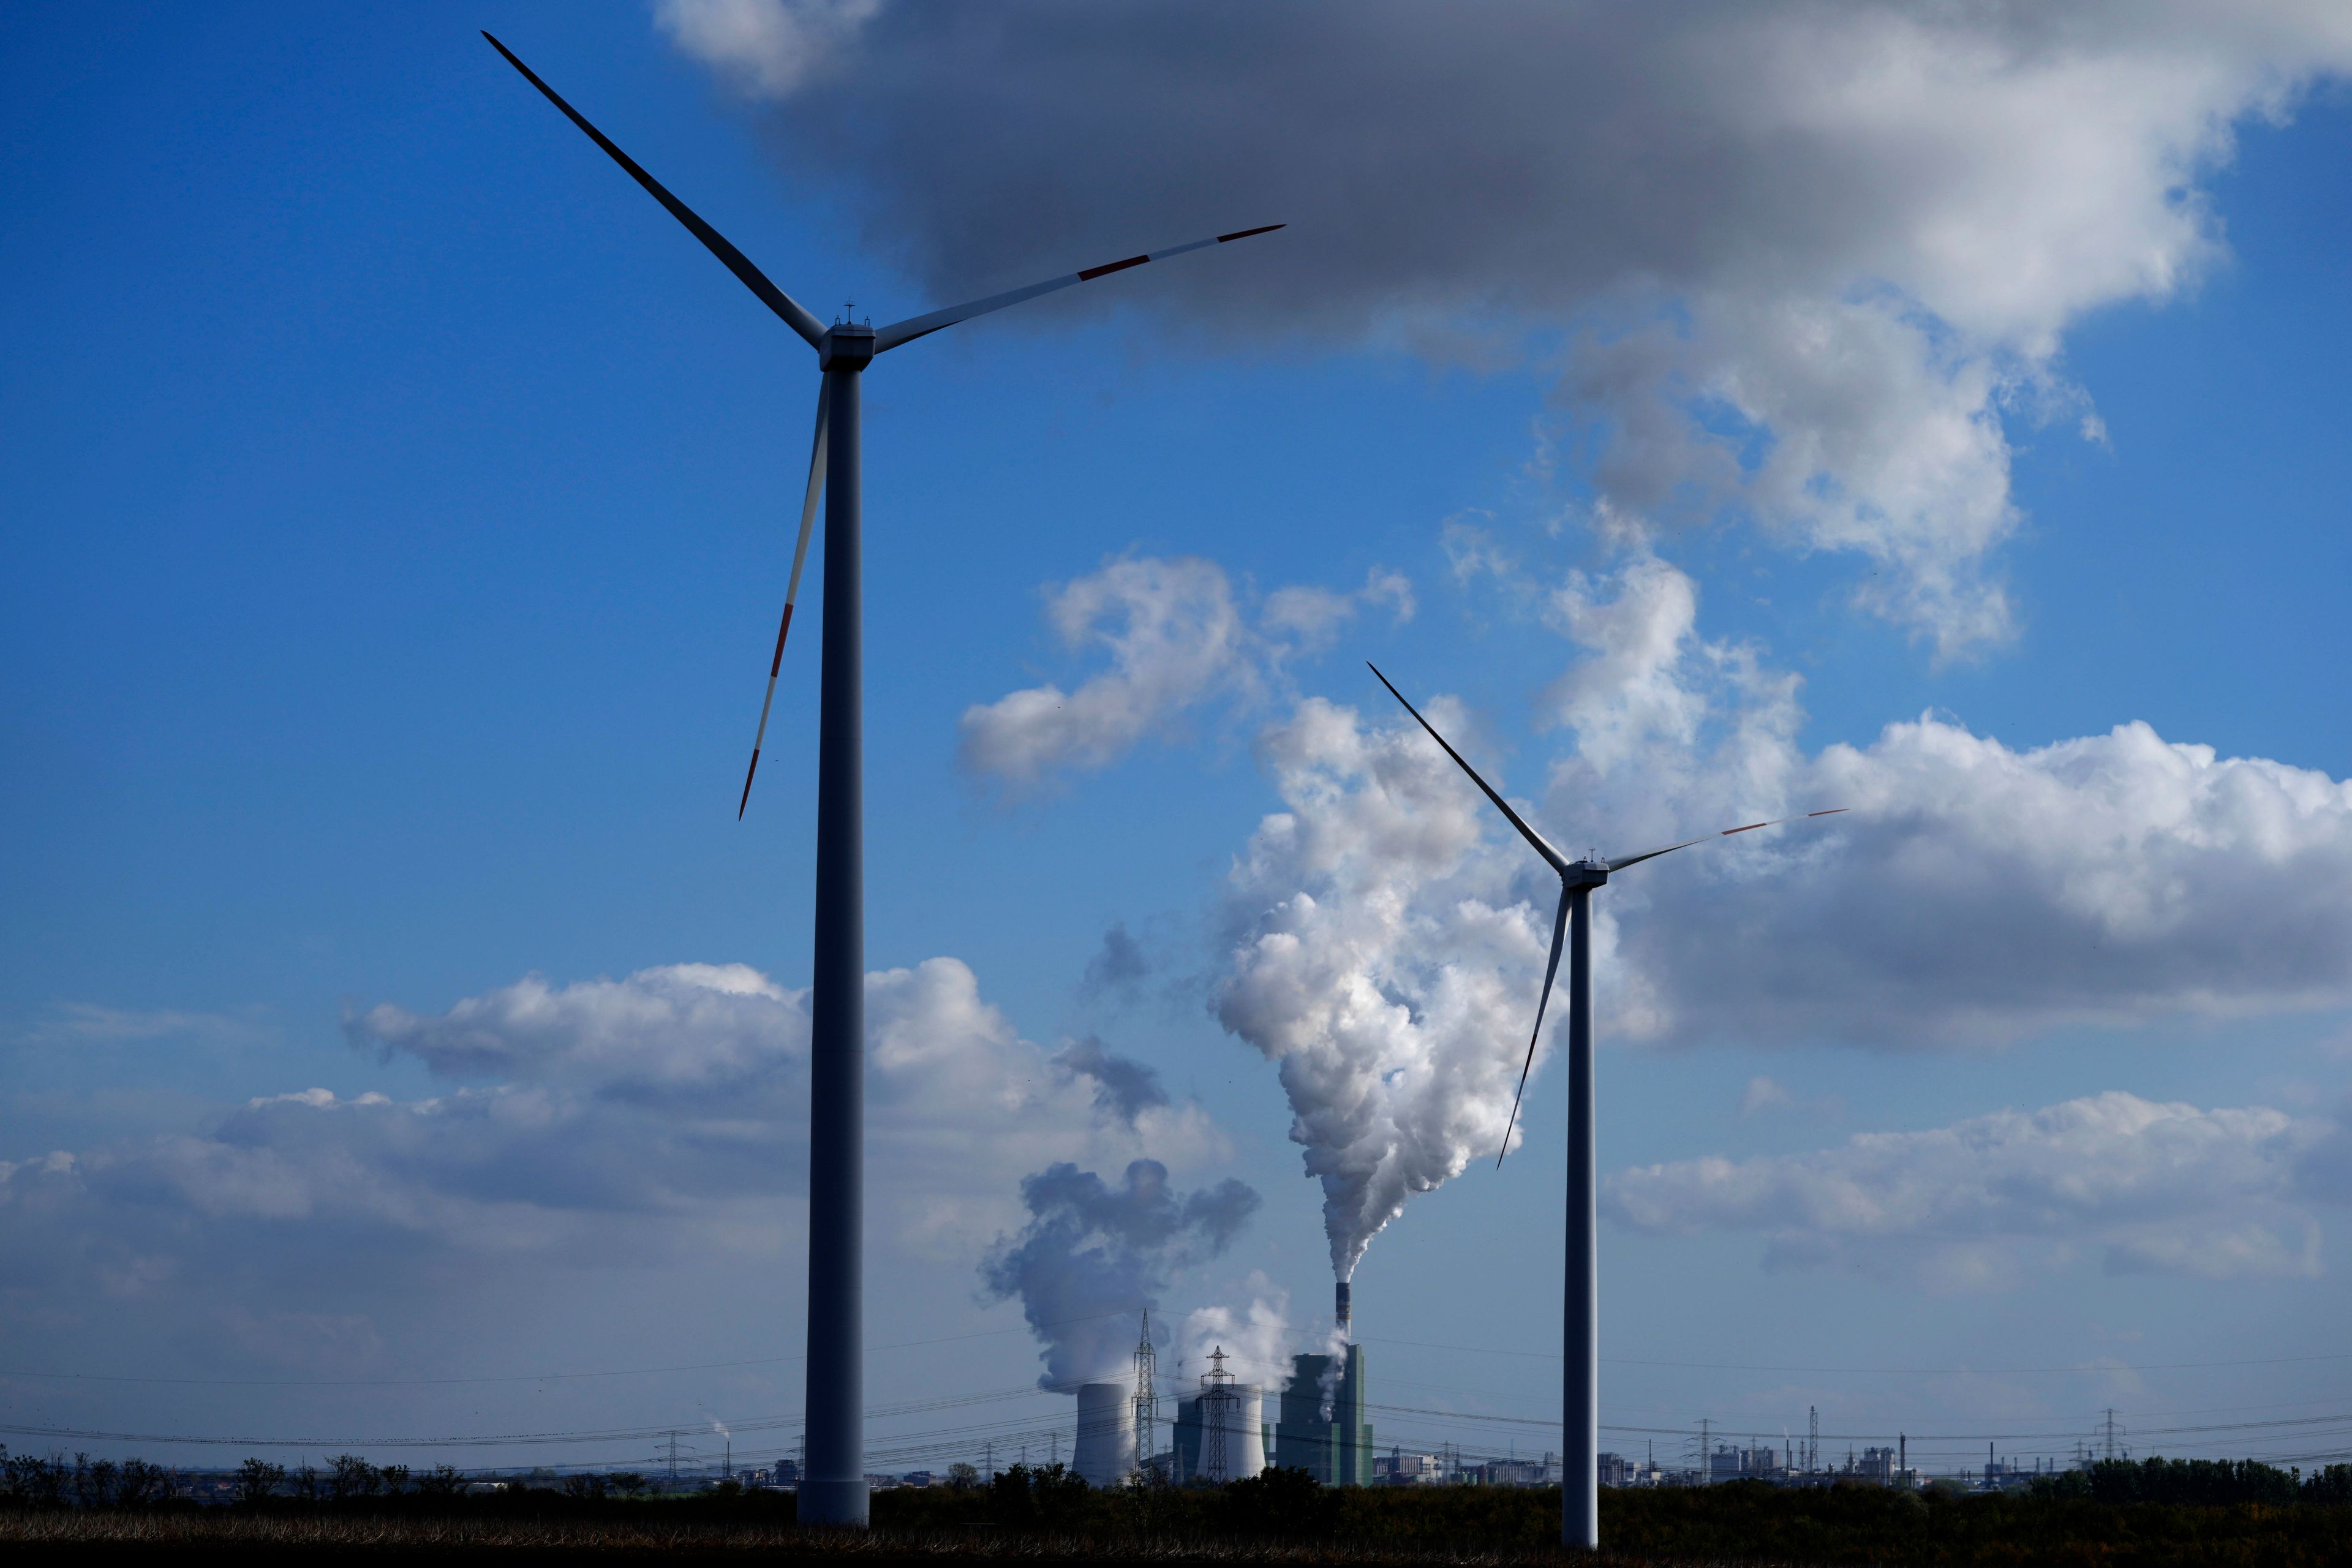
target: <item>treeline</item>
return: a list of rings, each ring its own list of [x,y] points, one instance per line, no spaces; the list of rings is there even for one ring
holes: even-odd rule
[[[163,1500],[169,1492],[169,1471],[135,1458],[121,1462],[89,1460],[85,1454],[76,1454],[69,1464],[60,1456],[47,1458],[10,1454],[0,1445],[0,1495],[20,1503],[86,1506],[136,1506]]]
[[[2089,1468],[2036,1479],[2032,1486],[2036,1496],[2116,1504],[2231,1505],[2236,1504],[2352,1504],[2352,1464],[2332,1464],[2309,1475],[2249,1460],[2188,1460],[2151,1458],[2141,1461],[2101,1460]]]
[[[228,1477],[235,1503],[257,1506],[358,1502],[400,1499],[450,1500],[466,1494],[482,1480],[445,1464],[424,1471],[399,1465],[376,1466],[358,1455],[331,1457],[323,1468],[305,1464],[291,1468],[249,1457]],[[140,1507],[169,1500],[175,1495],[174,1472],[137,1458],[116,1462],[86,1455],[11,1455],[0,1445],[0,1498],[22,1506]],[[537,1490],[551,1498],[589,1500],[640,1495],[648,1489],[646,1477],[630,1471],[550,1477],[548,1486],[534,1489],[524,1476],[497,1479],[496,1489]],[[717,1489],[739,1493],[741,1488],[729,1481]]]
[[[2041,1486],[1988,1494],[1946,1485],[1911,1492],[1856,1482],[1823,1489],[1778,1489],[1758,1481],[1700,1489],[1627,1489],[1602,1493],[1602,1536],[1611,1552],[1635,1557],[1959,1565],[2037,1563],[2167,1568],[2173,1564],[2240,1565],[2253,1568],[2315,1568],[2352,1561],[2352,1507],[2327,1500],[2323,1488],[2305,1494],[2292,1472],[2280,1472],[2295,1489],[2291,1505],[2248,1499],[2201,1501],[2103,1500]],[[2347,1478],[2344,1467],[2333,1467],[2339,1487]]]

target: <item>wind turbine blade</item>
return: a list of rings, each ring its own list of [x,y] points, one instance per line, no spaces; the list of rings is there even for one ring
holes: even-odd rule
[[[1556,869],[1564,873],[1568,867],[1565,859],[1534,831],[1504,799],[1450,744],[1378,669],[1368,662],[1368,667],[1406,710],[1477,785],[1533,847]]]
[[[1788,823],[1844,813],[1851,808],[1830,808],[1787,818],[1749,824],[1608,861],[1607,869],[1613,872],[1651,858],[1697,844]]]
[[[672,214],[782,320],[814,347],[819,343],[825,329],[813,314],[772,282],[753,263],[601,132],[486,29],[482,35],[515,68]]]
[[[1229,233],[1082,269],[1035,284],[918,316],[885,327],[876,333],[875,351],[877,354],[941,329],[1058,290],[1150,262],[1164,260],[1192,251],[1278,230],[1287,225],[1276,224]]]
[[[1555,930],[1538,1014],[1507,1129],[1497,1158],[1498,1170],[1507,1152],[1508,1139],[1516,1125],[1516,1114],[1523,1098],[1525,1086],[1531,1070],[1532,1059],[1562,952],[1570,906],[1570,891],[1564,886],[1555,920]]]
[[[784,607],[751,761],[739,805],[739,820],[742,818],[760,755],[786,640],[825,476],[828,399],[821,384],[819,394],[814,436],[803,510]]]

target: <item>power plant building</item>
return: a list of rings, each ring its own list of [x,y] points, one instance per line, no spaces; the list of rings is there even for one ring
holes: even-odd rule
[[[1348,1342],[1339,1354],[1297,1354],[1278,1397],[1277,1420],[1269,1426],[1265,1420],[1263,1389],[1237,1382],[1223,1371],[1224,1352],[1219,1347],[1196,1394],[1178,1400],[1170,1460],[1171,1480],[1222,1484],[1255,1476],[1271,1465],[1303,1470],[1323,1485],[1374,1485],[1374,1430],[1370,1421],[1365,1355],[1362,1347]],[[1351,1328],[1349,1289],[1343,1281],[1337,1290],[1337,1323],[1343,1340]],[[1081,1390],[1083,1430],[1087,1394],[1104,1384]]]
[[[1366,1416],[1368,1402],[1364,1350],[1350,1343],[1342,1356],[1307,1353],[1294,1356],[1292,1373],[1280,1395],[1275,1435],[1275,1463],[1283,1468],[1303,1469],[1326,1485],[1370,1486],[1373,1482],[1374,1433]]]

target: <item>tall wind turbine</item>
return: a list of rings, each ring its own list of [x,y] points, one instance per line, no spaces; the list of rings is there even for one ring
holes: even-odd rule
[[[862,1421],[863,959],[860,377],[875,356],[949,326],[1112,273],[1280,228],[1282,224],[1245,229],[1113,261],[876,329],[845,320],[827,328],[591,123],[486,30],[483,36],[522,76],[638,183],[816,353],[822,376],[811,462],[783,614],[738,818],[748,802],[820,493],[826,502],[812,1021],[812,1100],[805,1460],[797,1509],[802,1521],[864,1527],[868,1520]]]
[[[1374,666],[1369,668],[1559,877],[1562,887],[1537,1017],[1502,1149],[1507,1145],[1565,944],[1569,957],[1570,1012],[1570,1123],[1567,1167],[1567,1224],[1563,1405],[1566,1430],[1563,1482],[1562,1542],[1570,1548],[1599,1549],[1598,1489],[1599,1363],[1595,1138],[1590,944],[1591,895],[1617,871],[1685,847],[1773,826],[1843,813],[1847,808],[1831,808],[1795,817],[1750,824],[1612,859],[1595,857],[1571,861],[1537,833]]]

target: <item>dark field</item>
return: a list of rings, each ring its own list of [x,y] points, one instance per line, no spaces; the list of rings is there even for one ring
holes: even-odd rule
[[[858,1537],[796,1529],[788,1494],[713,1494],[675,1499],[596,1498],[524,1490],[488,1496],[382,1496],[202,1508],[171,1502],[115,1506],[0,1502],[0,1556],[12,1563],[152,1556],[221,1563],[353,1558],[646,1561],[693,1557],[878,1564],[961,1558],[1030,1562],[1509,1564],[1560,1562],[1556,1490],[1443,1487],[1329,1491],[1289,1474],[1217,1490],[1097,1491],[1049,1475],[1002,1478],[995,1487],[885,1491],[874,1498],[874,1532]],[[2352,1563],[2352,1503],[2333,1495],[2352,1486],[2352,1470],[2317,1486],[2256,1467],[2165,1467],[2113,1466],[2100,1487],[2075,1485],[1993,1497],[1898,1492],[1865,1486],[1786,1491],[1757,1485],[1603,1493],[1604,1562],[1621,1563],[2218,1564],[2308,1565]]]

